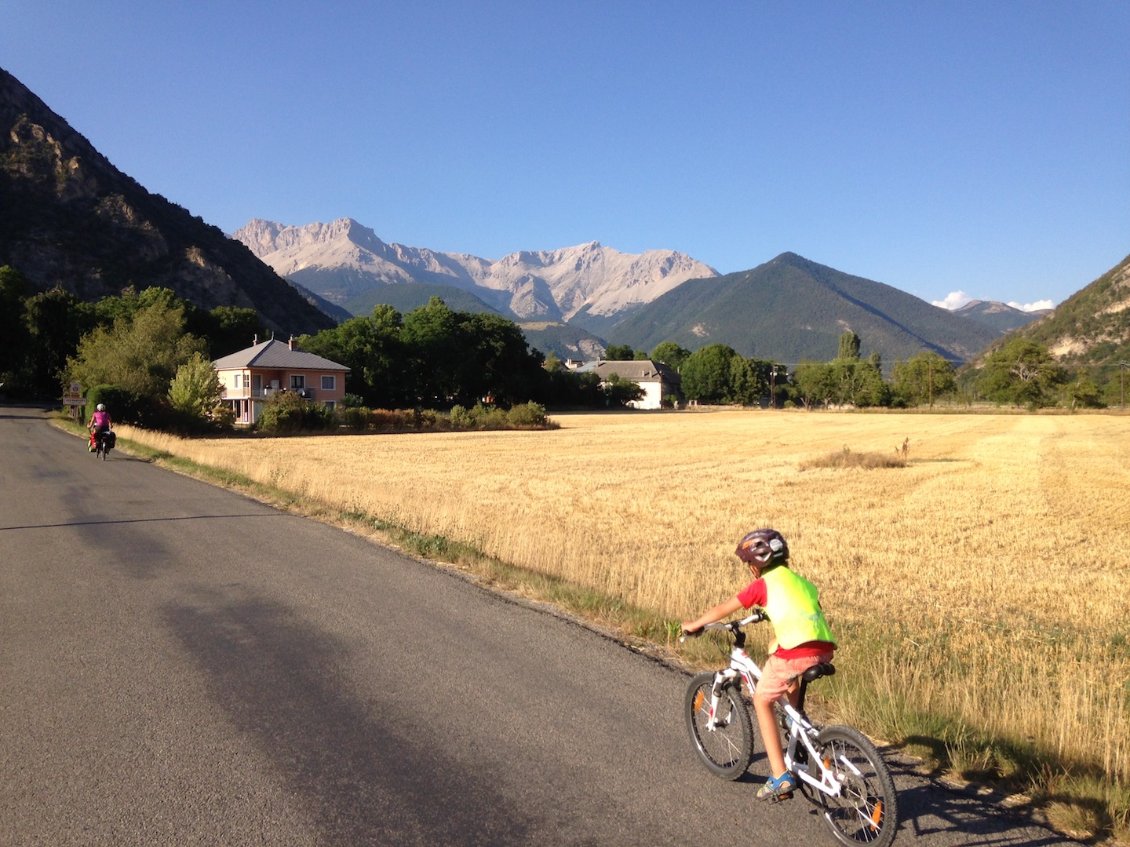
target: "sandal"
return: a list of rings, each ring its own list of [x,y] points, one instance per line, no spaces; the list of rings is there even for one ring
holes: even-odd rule
[[[757,792],[757,798],[761,800],[771,799],[775,801],[789,798],[797,787],[796,778],[787,771],[778,777],[770,777]]]

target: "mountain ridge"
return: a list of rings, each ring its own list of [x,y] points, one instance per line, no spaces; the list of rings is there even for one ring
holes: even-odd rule
[[[255,218],[232,235],[278,272],[344,307],[376,285],[424,283],[453,286],[473,294],[500,313],[518,320],[568,321],[584,308],[597,314],[613,314],[627,305],[648,301],[693,277],[718,275],[715,269],[675,250],[652,250],[637,254],[626,254],[595,241],[545,251],[517,251],[494,261],[464,253],[449,253],[385,242],[372,230],[349,217],[329,222],[292,226]]]
[[[86,139],[10,73],[0,67],[0,265],[10,265],[21,272],[36,292],[58,286],[87,301],[120,294],[125,287],[163,286],[202,309],[229,306],[255,309],[268,327],[281,332],[311,332],[330,327],[335,322],[236,241],[160,195],[153,194],[115,166]]]
[[[1003,302],[997,301],[975,299],[951,311],[956,314],[985,324],[1003,332],[1007,332],[1029,324],[1053,312],[1053,309],[1044,309],[1029,311],[1022,310]]]
[[[646,350],[667,339],[690,349],[712,343],[726,344],[741,354],[794,364],[807,360],[826,360],[835,357],[841,334],[851,330],[860,336],[863,356],[876,352],[886,364],[929,350],[956,362],[968,360],[1001,336],[998,331],[947,311],[889,285],[838,271],[788,251],[753,269],[711,279],[693,280],[633,312],[609,332],[609,340]]]

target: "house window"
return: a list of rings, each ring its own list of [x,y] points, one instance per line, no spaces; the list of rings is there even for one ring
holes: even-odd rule
[[[292,374],[290,377],[290,387],[294,390],[303,389],[305,386],[305,379],[303,374]]]
[[[234,388],[239,389],[243,387],[243,373],[236,373],[234,376]]]
[[[321,389],[324,391],[332,391],[336,389],[336,377],[333,375],[321,375]]]

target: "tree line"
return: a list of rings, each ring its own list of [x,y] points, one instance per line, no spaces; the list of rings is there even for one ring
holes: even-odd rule
[[[1064,366],[1041,344],[1020,337],[1008,339],[987,353],[979,363],[962,367],[935,352],[924,351],[894,365],[886,377],[878,354],[861,357],[861,338],[850,330],[841,335],[834,359],[787,364],[742,356],[725,344],[710,344],[692,352],[670,341],[659,344],[650,354],[624,345],[609,346],[605,356],[614,359],[654,359],[675,368],[681,376],[683,397],[691,403],[754,405],[813,408],[846,407],[866,408],[871,407],[906,408],[932,406],[938,402],[973,404],[983,402],[1034,409],[1048,407],[1099,408],[1125,404],[1125,373],[1107,367],[1098,381],[1089,368]]]
[[[211,360],[249,346],[253,337],[267,338],[268,332],[255,310],[229,307],[200,310],[163,288],[131,289],[90,304],[59,288],[31,295],[20,272],[0,266],[0,328],[6,343],[0,347],[0,390],[12,397],[57,397],[71,380],[96,389],[117,409],[116,419],[148,425],[190,427],[193,422],[225,423]],[[406,315],[387,305],[297,341],[300,348],[348,366],[347,405],[389,409],[469,409],[483,404],[504,409],[531,402],[555,409],[623,407],[643,395],[636,383],[571,371],[555,356],[530,348],[519,326],[497,314],[457,312],[435,297]],[[665,398],[668,405],[683,403],[821,407],[915,407],[943,401],[983,401],[1035,408],[1046,406],[1097,407],[1124,402],[1118,372],[1101,386],[1085,371],[1063,367],[1042,345],[1020,338],[1004,341],[975,368],[962,368],[930,351],[895,364],[886,378],[878,355],[861,358],[859,336],[845,331],[834,359],[789,364],[742,356],[726,345],[713,344],[691,351],[667,340],[648,352],[611,344],[604,354],[610,360],[649,358],[667,365],[681,376],[681,394]]]
[[[202,311],[165,288],[127,289],[119,295],[87,303],[60,288],[30,295],[23,275],[8,266],[0,267],[0,328],[6,343],[0,347],[0,391],[15,398],[58,398],[67,384],[76,381],[99,396],[87,396],[88,405],[101,400],[112,406],[119,421],[188,430],[201,424],[225,425],[223,410],[218,407],[221,389],[210,361],[250,346],[253,337],[268,338],[268,332],[255,310],[225,307]],[[505,409],[531,402],[558,407],[603,408],[624,405],[642,394],[634,383],[603,384],[597,375],[573,373],[529,346],[518,325],[498,315],[455,311],[434,297],[429,303],[403,316],[391,306],[378,305],[369,316],[352,318],[333,328],[297,338],[298,347],[347,366],[347,405],[391,409],[472,409],[480,405]]]

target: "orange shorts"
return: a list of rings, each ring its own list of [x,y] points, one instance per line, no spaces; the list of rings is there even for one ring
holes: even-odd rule
[[[773,655],[768,656],[762,668],[762,676],[756,687],[755,698],[766,700],[774,700],[784,694],[793,690],[796,684],[796,678],[809,668],[819,663],[832,661],[834,653],[828,652],[823,654],[786,659]]]

